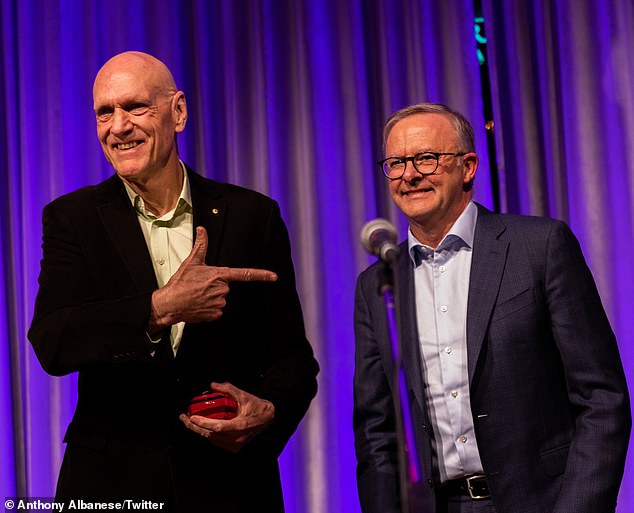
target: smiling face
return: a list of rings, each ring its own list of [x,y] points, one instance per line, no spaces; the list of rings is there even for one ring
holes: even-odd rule
[[[93,88],[94,106],[97,122],[97,132],[105,155],[120,177],[131,182],[145,182],[155,174],[178,163],[178,157],[175,134],[184,130],[187,114],[184,94],[176,89],[171,74],[164,64],[149,55],[131,52],[116,56],[107,62],[98,74]]]
[[[465,208],[472,196],[470,184],[474,178],[478,162],[477,155],[471,152],[461,156],[440,156],[438,168],[434,174],[425,176],[417,172],[409,161],[401,179],[390,181],[389,186],[391,195],[395,203],[408,219],[413,233],[421,242],[436,246]],[[435,113],[412,114],[400,120],[391,129],[386,140],[386,157],[397,156],[411,156],[423,151],[436,152],[462,152],[467,150],[462,145],[455,129],[447,115]]]

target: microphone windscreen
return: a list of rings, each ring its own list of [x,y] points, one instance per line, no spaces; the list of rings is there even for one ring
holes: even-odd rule
[[[365,224],[362,229],[360,238],[363,246],[369,253],[380,256],[382,248],[386,245],[395,246],[397,241],[398,236],[396,228],[388,221],[381,218],[377,218]]]

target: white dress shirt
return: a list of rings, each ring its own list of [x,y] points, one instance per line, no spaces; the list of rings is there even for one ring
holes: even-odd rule
[[[181,161],[184,178],[181,191],[176,208],[158,218],[146,209],[143,199],[137,194],[124,182],[126,190],[137,213],[137,218],[142,229],[152,262],[159,288],[163,287],[180,266],[190,253],[193,246],[193,216],[190,187],[186,171]],[[170,338],[173,351],[176,355],[181,339],[185,323],[181,322],[171,326]]]
[[[471,201],[436,249],[421,244],[409,230],[408,239],[409,254],[415,265],[414,275],[418,332],[426,390],[426,400],[434,434],[435,464],[439,473],[441,482],[477,472],[482,472],[482,466],[475,437],[469,394],[469,383],[467,363],[466,330],[467,303],[473,242],[478,209]]]

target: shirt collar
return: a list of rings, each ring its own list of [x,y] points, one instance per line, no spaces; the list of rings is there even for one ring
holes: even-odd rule
[[[176,208],[165,214],[160,218],[158,218],[148,211],[146,210],[143,198],[139,195],[124,181],[123,181],[125,189],[132,204],[138,214],[147,219],[154,220],[170,220],[184,211],[191,210],[192,203],[190,186],[188,176],[183,162],[179,160],[180,165],[183,173],[183,183]]]
[[[437,251],[465,246],[471,249],[473,245],[476,224],[478,212],[476,205],[470,201],[443,239],[436,250]],[[422,259],[421,250],[425,247],[429,252],[433,252],[433,250],[416,239],[410,228],[408,231],[408,250],[410,258],[416,267],[419,265]]]

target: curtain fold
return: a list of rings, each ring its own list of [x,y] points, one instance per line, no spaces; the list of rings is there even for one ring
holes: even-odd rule
[[[52,496],[63,449],[62,434],[73,413],[76,396],[76,375],[53,379],[41,370],[26,337],[38,285],[42,206],[60,195],[104,179],[113,174],[99,147],[92,109],[92,82],[99,67],[112,55],[129,49],[150,52],[167,63],[187,97],[190,120],[178,143],[182,158],[204,176],[257,189],[278,201],[289,231],[308,334],[322,368],[319,393],[301,426],[280,459],[288,513],[358,512],[351,419],[354,348],[352,317],[356,275],[371,262],[357,241],[364,222],[379,216],[393,221],[404,239],[407,224],[393,206],[383,177],[375,161],[382,157],[381,127],[393,110],[421,101],[443,102],[464,113],[474,124],[481,161],[476,182],[476,199],[491,208],[490,161],[498,162],[503,210],[566,219],[581,241],[617,336],[628,376],[634,374],[634,327],[629,306],[634,298],[634,204],[634,56],[634,8],[629,0],[536,0],[529,2],[483,0],[498,155],[487,156],[480,74],[474,37],[473,0],[130,0],[0,0],[0,226],[0,496]],[[628,466],[618,511],[634,509],[629,487],[634,481]]]

